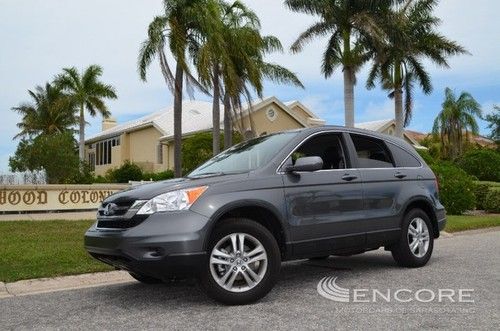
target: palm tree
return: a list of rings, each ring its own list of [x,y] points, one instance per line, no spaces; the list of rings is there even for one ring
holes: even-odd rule
[[[297,53],[301,51],[306,43],[310,42],[313,38],[329,36],[328,43],[323,55],[321,70],[326,78],[330,77],[338,67],[342,67],[344,83],[345,125],[349,127],[354,127],[354,86],[356,82],[356,74],[365,62],[369,60],[369,49],[374,47],[374,43],[382,38],[382,33],[379,26],[378,18],[382,16],[392,4],[399,1],[391,0],[286,0],[285,4],[293,11],[319,16],[319,20],[304,31],[291,46],[291,51]]]
[[[182,160],[181,156],[182,132],[182,114],[183,82],[185,78],[188,92],[192,90],[191,84],[201,87],[190,73],[186,57],[187,50],[197,46],[201,22],[207,22],[210,18],[204,5],[206,1],[200,0],[164,0],[164,14],[153,19],[148,28],[148,37],[142,44],[138,59],[138,69],[141,80],[146,81],[147,69],[157,56],[159,60],[160,68],[168,88],[174,95],[174,173],[176,177],[182,177]],[[176,62],[174,74],[168,62],[166,50],[170,51]]]
[[[250,103],[252,88],[261,98],[263,87],[262,79],[267,78],[278,83],[290,83],[302,87],[304,87],[295,75],[286,69],[278,65],[265,62],[263,58],[265,54],[276,50],[282,51],[281,43],[274,37],[261,37],[260,32],[260,23],[256,14],[239,1],[229,3],[218,0],[208,1],[207,8],[211,8],[211,15],[210,25],[205,26],[202,32],[203,41],[192,55],[202,84],[213,91],[213,151],[214,155],[218,154],[220,149],[220,106],[221,98],[224,103],[225,115],[224,128],[226,149],[231,143],[231,125],[235,109],[241,110],[242,97]]]
[[[466,50],[455,42],[447,39],[434,29],[441,23],[439,19],[432,14],[438,0],[407,0],[403,3],[395,6],[394,10],[387,15],[383,27],[386,38],[385,42],[379,45],[373,52],[374,60],[367,81],[367,88],[374,88],[375,80],[379,79],[383,88],[390,91],[389,97],[394,99],[395,107],[396,136],[403,137],[403,128],[411,122],[413,92],[415,81],[419,84],[425,94],[429,94],[433,90],[429,73],[425,70],[423,60],[427,59],[442,67],[448,68],[447,56],[466,53]],[[403,109],[403,93],[405,98]]]
[[[435,119],[432,131],[434,135],[439,135],[441,139],[443,154],[454,160],[463,151],[463,139],[464,133],[467,140],[469,131],[473,134],[477,135],[479,130],[478,125],[476,121],[476,117],[481,118],[481,108],[478,102],[467,92],[462,92],[458,98],[450,88],[445,88],[445,99],[442,105],[442,110]]]
[[[13,138],[38,136],[43,134],[48,135],[70,131],[74,131],[70,128],[78,123],[75,113],[75,105],[70,98],[62,92],[59,88],[54,86],[47,82],[44,87],[38,85],[34,91],[28,90],[28,92],[33,101],[28,103],[24,103],[11,109],[22,115],[22,121],[16,125],[22,130]]]
[[[99,80],[102,74],[102,68],[97,65],[91,65],[81,73],[74,67],[63,69],[63,73],[56,76],[54,83],[66,93],[76,105],[78,113],[79,125],[79,158],[83,163],[85,156],[84,152],[85,144],[85,110],[87,110],[90,116],[94,117],[99,113],[105,118],[111,116],[105,103],[105,99],[116,99],[117,97],[115,90],[112,86],[104,83]]]

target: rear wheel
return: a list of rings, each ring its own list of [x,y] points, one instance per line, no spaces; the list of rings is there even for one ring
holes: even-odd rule
[[[162,283],[162,280],[148,276],[141,274],[130,272],[129,273],[133,278],[142,283],[147,284],[157,284]]]
[[[274,237],[265,227],[251,220],[239,218],[224,220],[215,230],[210,240],[207,259],[202,271],[201,280],[209,296],[218,301],[228,304],[245,304],[253,302],[263,297],[272,289],[278,278],[281,261],[279,247]]]
[[[422,209],[411,209],[405,216],[402,227],[401,237],[399,241],[391,250],[394,258],[398,265],[406,267],[420,267],[425,265],[431,257],[433,249],[433,243],[434,239],[431,222],[427,214]]]

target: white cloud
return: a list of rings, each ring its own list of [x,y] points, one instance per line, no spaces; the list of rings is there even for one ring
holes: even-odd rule
[[[388,99],[380,103],[370,101],[365,109],[359,114],[357,118],[358,118],[357,122],[363,122],[380,120],[394,118],[394,100]]]

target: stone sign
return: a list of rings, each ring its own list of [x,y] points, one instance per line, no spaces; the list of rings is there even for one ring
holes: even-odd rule
[[[116,192],[129,187],[128,185],[118,184],[95,184],[91,185],[10,185],[0,186],[0,213],[5,212],[67,210],[82,210],[97,209],[100,203],[108,196]]]

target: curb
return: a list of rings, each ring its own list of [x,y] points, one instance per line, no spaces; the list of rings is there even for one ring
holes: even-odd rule
[[[6,283],[0,282],[0,299],[21,296],[37,294],[60,291],[96,287],[108,285],[136,282],[126,271],[112,271],[110,272],[103,272],[60,277],[23,280],[11,283]]]

